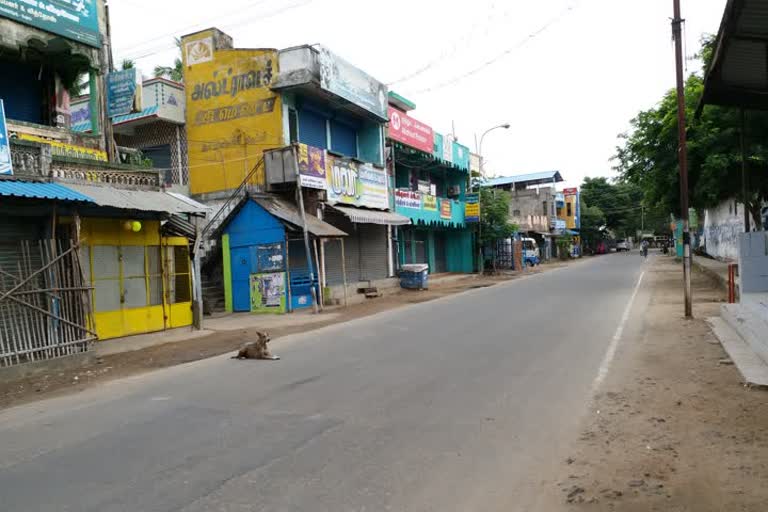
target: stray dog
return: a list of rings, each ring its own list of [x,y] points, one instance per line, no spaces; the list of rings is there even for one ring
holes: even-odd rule
[[[272,355],[269,351],[267,345],[271,340],[268,334],[263,332],[258,332],[257,334],[258,340],[246,343],[239,351],[237,355],[232,357],[234,359],[249,359],[272,360],[279,360],[280,356]]]

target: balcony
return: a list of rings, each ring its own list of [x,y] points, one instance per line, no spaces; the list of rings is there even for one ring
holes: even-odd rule
[[[400,188],[395,190],[395,212],[410,218],[414,225],[438,226],[457,228],[465,228],[465,201],[443,197],[432,196],[408,189]]]

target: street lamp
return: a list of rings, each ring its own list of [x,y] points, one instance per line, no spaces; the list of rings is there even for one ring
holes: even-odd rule
[[[486,135],[492,131],[501,128],[508,129],[512,126],[508,123],[504,123],[490,128],[483,133],[480,139],[480,143],[478,148],[480,159],[480,173],[482,178],[485,178],[484,163],[484,159],[482,150],[483,146],[483,141]]]

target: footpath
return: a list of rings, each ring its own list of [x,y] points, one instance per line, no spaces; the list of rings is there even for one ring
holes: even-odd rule
[[[182,330],[135,336],[95,343],[87,357],[70,360],[58,359],[47,362],[42,367],[30,369],[21,368],[0,372],[0,409],[57,395],[81,391],[104,382],[236,351],[244,343],[253,339],[258,331],[268,332],[273,340],[272,348],[279,353],[279,337],[312,330],[393,309],[432,300],[472,289],[492,286],[498,283],[556,269],[577,261],[548,263],[524,272],[503,272],[493,276],[461,275],[440,275],[431,281],[429,290],[417,291],[395,289],[382,297],[349,306],[326,307],[322,313],[316,315],[309,311],[284,315],[254,315],[246,313],[206,317],[203,331]]]
[[[649,263],[644,285],[649,288],[649,304],[639,333],[623,337],[605,381],[597,390],[592,409],[585,420],[581,436],[559,464],[554,479],[541,483],[547,503],[541,510],[646,512],[651,511],[689,511],[693,512],[726,511],[765,512],[768,508],[768,393],[765,389],[745,387],[740,376],[706,323],[706,317],[719,315],[719,305],[726,300],[725,289],[703,270],[693,271],[694,320],[682,319],[681,266],[671,257],[659,257]]]

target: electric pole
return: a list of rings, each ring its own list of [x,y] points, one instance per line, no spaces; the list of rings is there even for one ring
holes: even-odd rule
[[[683,262],[684,284],[685,318],[692,318],[691,269],[691,256],[689,222],[688,173],[685,102],[683,56],[682,25],[684,21],[681,16],[680,0],[673,0],[674,10],[672,24],[673,37],[675,45],[678,117],[678,131],[679,145],[678,149],[680,182],[680,197],[683,228]]]

